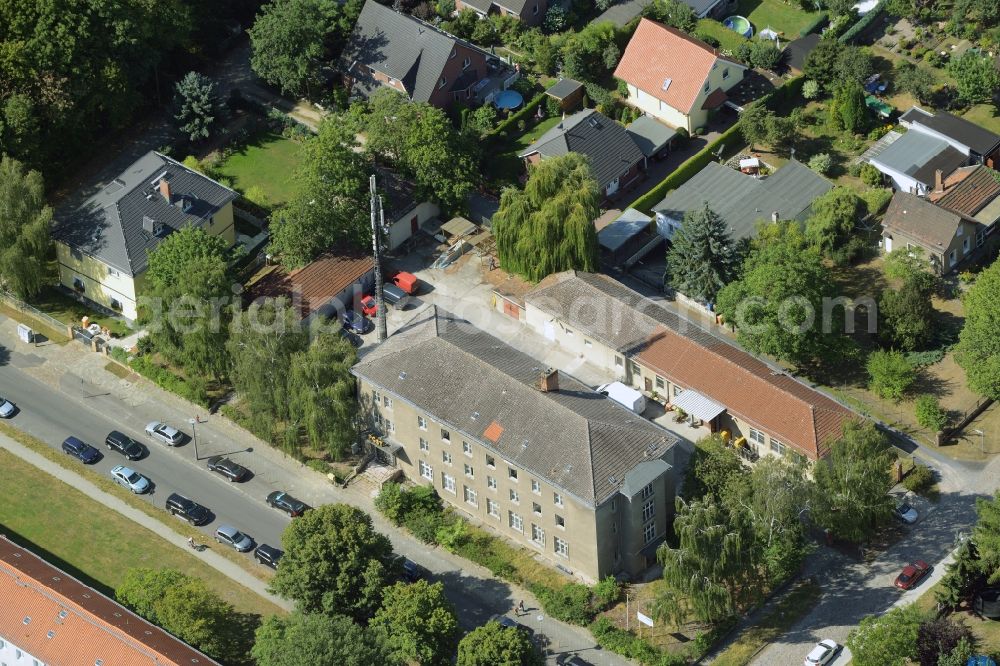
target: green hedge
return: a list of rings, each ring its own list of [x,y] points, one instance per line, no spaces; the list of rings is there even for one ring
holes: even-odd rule
[[[209,399],[204,382],[185,380],[162,367],[153,363],[145,356],[139,356],[132,359],[130,367],[139,374],[152,381],[162,388],[204,407],[209,407]]]
[[[628,631],[618,628],[605,617],[601,617],[590,625],[590,630],[595,639],[603,648],[637,661],[646,666],[681,666],[688,663],[687,655],[662,652],[647,641]]]
[[[708,163],[714,159],[714,153],[723,144],[730,146],[734,140],[742,141],[738,126],[734,125],[719,137],[681,165],[651,190],[633,202],[630,206],[647,214],[651,214],[652,207],[662,199],[667,193],[683,184],[701,170]]]
[[[813,22],[802,29],[799,34],[800,37],[804,37],[818,30],[828,22],[828,16],[826,12],[821,12]]]
[[[882,15],[887,0],[880,0],[877,5],[840,36],[838,39],[841,43],[847,44],[852,43],[855,38],[878,18]]]
[[[513,114],[491,131],[485,136],[492,136],[501,135],[512,127],[516,127],[516,123],[520,120],[528,118],[546,98],[546,92],[542,91],[533,98],[519,111]],[[546,90],[553,85],[559,81],[552,81],[546,88]]]

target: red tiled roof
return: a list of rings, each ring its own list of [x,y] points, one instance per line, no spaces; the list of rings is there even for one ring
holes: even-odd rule
[[[673,28],[643,17],[628,45],[613,75],[619,78],[686,114],[692,110],[714,64],[719,60],[743,66],[720,55],[718,51],[702,41]],[[668,78],[671,82],[664,91],[664,84]]]
[[[684,388],[690,388],[724,405],[729,413],[800,451],[813,461],[826,455],[831,441],[838,438],[845,420],[856,418],[854,414],[832,399],[784,374],[779,374],[750,354],[722,341],[707,344],[700,344],[665,327],[659,327],[645,344],[637,357],[638,361],[666,379]]]
[[[268,298],[287,297],[292,299],[293,303],[301,302],[301,317],[305,318],[328,302],[373,269],[374,263],[372,256],[368,253],[351,248],[336,248],[328,251],[306,266],[286,274],[281,271],[274,271],[252,286],[250,296],[255,299],[263,297]]]
[[[702,109],[709,110],[718,108],[726,101],[728,97],[725,91],[720,88],[716,88],[706,99],[702,106]]]
[[[46,664],[58,666],[71,664],[113,666],[218,666],[217,662],[38,557],[0,535],[0,637]]]

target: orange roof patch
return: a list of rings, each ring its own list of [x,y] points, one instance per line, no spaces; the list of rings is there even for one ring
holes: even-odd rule
[[[483,436],[495,444],[497,443],[504,430],[495,420],[486,429]]]

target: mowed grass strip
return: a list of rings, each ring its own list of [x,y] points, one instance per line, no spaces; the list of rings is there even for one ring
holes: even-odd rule
[[[228,578],[181,548],[172,545],[153,532],[137,524],[4,449],[0,449],[0,495],[4,500],[0,507],[0,524],[5,534],[86,583],[113,597],[113,590],[123,579],[128,569],[140,567],[176,569],[201,579],[238,611],[260,615],[285,614],[284,610]]]
[[[712,662],[714,666],[746,666],[764,646],[773,642],[790,629],[792,625],[805,616],[818,602],[822,592],[820,586],[810,579],[799,583],[778,602],[773,610],[758,623],[745,629],[728,648],[724,651]]]
[[[295,178],[295,172],[303,161],[302,143],[267,131],[253,137],[218,166],[219,173],[222,177],[230,179],[235,187],[244,192],[251,187],[258,186],[264,191],[271,205],[276,205],[284,203],[291,199],[297,190],[298,184]]]

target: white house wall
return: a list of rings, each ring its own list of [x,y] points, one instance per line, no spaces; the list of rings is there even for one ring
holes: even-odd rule
[[[388,241],[389,250],[395,249],[412,236],[410,220],[417,215],[418,221],[418,226],[423,227],[427,221],[436,217],[440,214],[440,209],[436,204],[429,202],[422,202],[395,221],[390,227]]]

